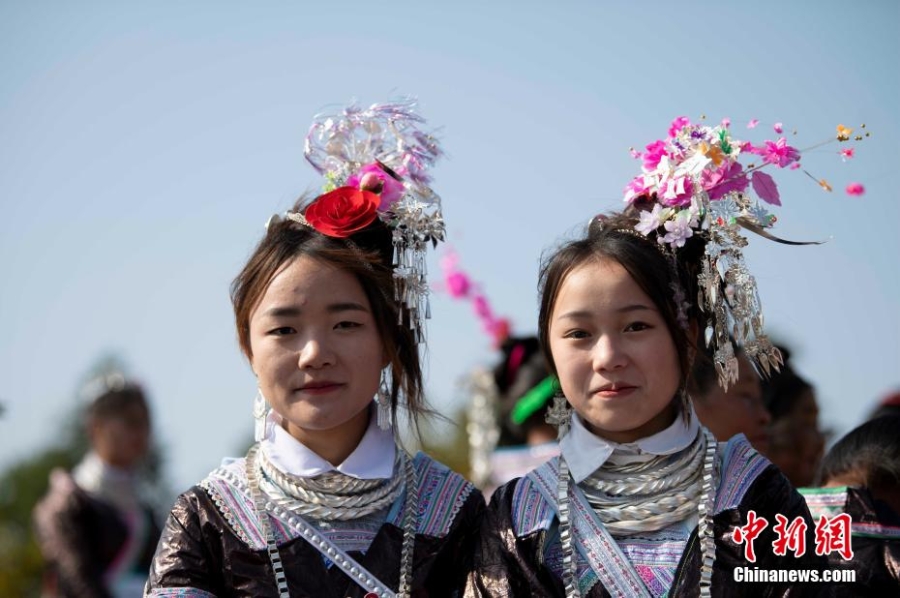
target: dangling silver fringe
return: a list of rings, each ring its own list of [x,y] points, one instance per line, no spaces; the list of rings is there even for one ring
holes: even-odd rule
[[[265,437],[266,429],[265,431],[267,417],[269,410],[269,406],[267,401],[259,388],[257,394],[254,400],[252,413],[255,420],[254,429],[254,438],[257,443]]]
[[[378,392],[376,398],[376,421],[379,428],[383,430],[389,430],[392,425],[392,416],[391,395],[390,388],[387,381],[386,369],[381,372],[381,380]]]

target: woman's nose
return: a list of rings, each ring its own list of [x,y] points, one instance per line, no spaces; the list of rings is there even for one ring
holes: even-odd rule
[[[334,359],[333,354],[326,343],[323,340],[315,338],[308,338],[305,342],[299,353],[298,360],[298,366],[302,369],[307,368],[318,369],[334,363]]]
[[[598,337],[592,351],[593,365],[595,371],[604,371],[616,369],[623,367],[627,361],[627,357],[619,341],[608,335]]]

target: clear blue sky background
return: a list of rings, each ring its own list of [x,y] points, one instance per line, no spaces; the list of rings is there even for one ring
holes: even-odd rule
[[[842,433],[858,423],[879,396],[900,385],[900,241],[900,203],[892,179],[900,163],[898,81],[900,2],[887,1],[762,2],[259,2],[3,2],[0,6],[0,399],[7,407],[0,422],[0,467],[50,444],[72,406],[79,380],[103,353],[118,352],[152,393],[158,433],[167,450],[171,482],[181,490],[240,448],[251,434],[254,380],[236,345],[227,287],[260,236],[269,214],[285,210],[301,192],[318,189],[320,181],[302,158],[303,137],[313,114],[356,98],[366,105],[403,93],[416,94],[430,123],[441,126],[448,157],[435,171],[452,243],[472,276],[482,282],[496,310],[511,317],[519,334],[536,329],[536,276],[541,253],[596,213],[620,207],[621,190],[639,166],[626,151],[661,136],[675,115],[731,117],[738,138],[751,117],[764,123],[748,137],[761,142],[778,120],[800,134],[791,140],[801,147],[831,136],[836,125],[866,122],[874,136],[857,145],[858,159],[843,164],[834,145],[803,160],[807,166],[836,185],[828,195],[799,172],[776,172],[784,202],[776,232],[789,239],[832,239],[825,246],[792,248],[754,238],[746,256],[758,280],[769,329],[795,348],[797,367],[817,384],[825,424]],[[449,414],[463,402],[457,381],[473,367],[495,359],[468,306],[437,295],[430,327],[428,390],[434,404]],[[843,185],[859,180],[868,188],[862,199],[843,195]]]

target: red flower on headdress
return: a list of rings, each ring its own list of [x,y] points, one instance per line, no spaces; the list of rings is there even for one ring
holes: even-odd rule
[[[304,215],[308,223],[318,231],[327,236],[345,238],[371,224],[377,216],[377,209],[381,200],[378,194],[344,186],[322,195],[307,207]]]

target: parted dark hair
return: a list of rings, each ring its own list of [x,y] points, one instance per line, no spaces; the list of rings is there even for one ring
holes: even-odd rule
[[[149,406],[144,391],[138,384],[126,383],[121,387],[107,390],[91,402],[86,409],[85,416],[88,425],[103,421],[130,416],[129,410],[134,406],[138,406],[143,410],[148,422],[150,417]]]
[[[873,488],[900,488],[900,415],[886,415],[868,421],[850,431],[833,446],[823,460],[821,478],[824,483],[848,473],[855,473],[863,479],[866,487]]]
[[[684,246],[677,250],[674,268],[654,237],[648,238],[633,230],[637,220],[637,210],[630,207],[628,211],[597,216],[590,223],[585,237],[567,243],[543,259],[539,282],[540,303],[539,318],[539,337],[550,371],[556,375],[557,369],[549,345],[550,320],[560,289],[568,274],[577,267],[592,261],[613,260],[620,263],[653,302],[663,317],[677,350],[683,387],[691,370],[692,357],[696,349],[694,335],[699,326],[699,312],[695,302],[698,295],[696,277],[706,240],[697,235],[688,238]],[[688,315],[689,329],[685,330],[678,324],[672,284],[676,278],[690,304]]]
[[[393,256],[392,235],[387,226],[377,218],[370,225],[345,239],[326,236],[311,228],[288,219],[271,222],[264,236],[230,287],[239,344],[248,359],[253,358],[250,343],[250,318],[274,277],[293,260],[301,256],[308,257],[351,274],[358,280],[370,304],[375,322],[391,367],[391,397],[395,422],[401,389],[413,424],[418,431],[418,416],[430,413],[424,400],[423,379],[418,344],[408,325],[398,325],[399,307],[394,298],[392,260]],[[302,214],[310,202],[302,197],[290,211]]]

